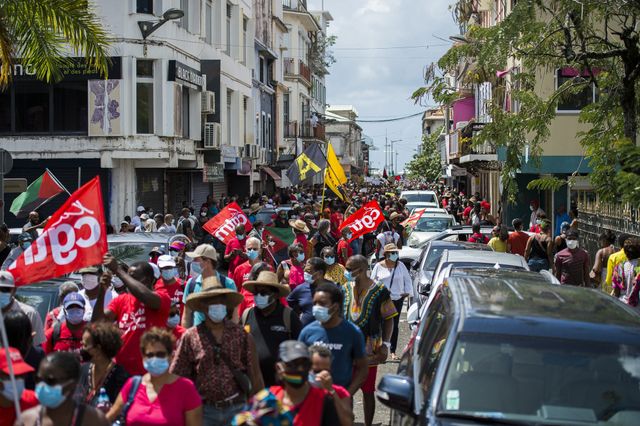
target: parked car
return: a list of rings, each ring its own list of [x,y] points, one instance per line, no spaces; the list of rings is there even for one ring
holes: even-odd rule
[[[178,240],[189,242],[188,237],[182,234],[158,233],[151,233],[142,232],[138,233],[127,233],[111,234],[107,235],[107,241],[109,250],[118,260],[127,264],[131,264],[138,261],[149,261],[149,252],[155,247],[159,247],[168,253],[168,248],[171,242]]]
[[[54,308],[60,305],[59,294],[59,288],[61,284],[68,280],[68,278],[61,277],[23,286],[17,288],[15,297],[20,301],[31,306],[37,310],[44,322],[47,313]]]
[[[281,210],[283,210],[287,212],[292,209],[292,205],[283,205],[276,208],[268,208],[264,207],[259,210],[256,214],[256,220],[263,222],[264,226],[268,226],[268,225],[272,224],[274,216]]]
[[[409,211],[415,208],[430,207],[439,207],[440,205],[437,195],[434,191],[422,190],[407,190],[401,192],[400,197],[406,199],[407,203],[406,207]]]
[[[447,284],[436,289],[426,317],[411,340],[401,359],[397,373],[383,376],[376,390],[377,399],[391,409],[391,425],[465,425],[494,424],[525,425],[637,425],[640,413],[640,316],[634,310],[600,291],[569,286],[551,286],[538,280],[521,277],[486,277],[470,275],[448,277]]]
[[[444,213],[438,212],[424,212],[411,231],[406,244],[412,247],[420,245],[421,241],[429,241],[434,236],[456,225],[456,218],[445,211]]]

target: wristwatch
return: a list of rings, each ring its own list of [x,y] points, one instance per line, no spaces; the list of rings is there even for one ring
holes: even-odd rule
[[[387,347],[387,349],[391,350],[390,349],[391,347],[391,343],[387,341],[383,341],[383,343],[382,341],[383,345]]]

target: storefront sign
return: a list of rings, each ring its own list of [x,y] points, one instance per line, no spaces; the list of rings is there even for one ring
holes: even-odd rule
[[[174,82],[185,84],[195,89],[202,91],[205,85],[205,78],[200,71],[194,69],[176,60],[169,60],[168,81],[176,81]]]
[[[220,182],[224,182],[224,165],[219,163],[214,164],[206,164],[203,168],[203,182],[211,183]]]
[[[94,79],[104,79],[105,77],[99,73],[88,64],[85,58],[78,57],[68,58],[68,60],[61,66],[61,71],[64,76],[64,81],[78,81]],[[37,80],[35,69],[28,63],[23,63],[17,58],[15,63],[11,65],[11,73],[14,81]],[[121,57],[111,57],[108,69],[108,78],[113,79],[118,79],[122,78],[121,65]],[[2,64],[0,69],[6,65]]]

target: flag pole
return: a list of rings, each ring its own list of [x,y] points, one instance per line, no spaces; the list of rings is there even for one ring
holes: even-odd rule
[[[10,380],[13,393],[13,402],[16,415],[16,419],[19,421],[21,417],[21,412],[19,399],[22,395],[18,395],[15,374],[12,361],[9,352],[9,346],[7,334],[5,326],[4,317],[0,309],[0,326],[1,342],[1,346],[5,351]]]
[[[67,188],[62,184],[48,168],[45,168],[46,172],[51,176],[53,180],[55,180],[58,185],[63,188],[68,195],[72,195],[71,194]]]
[[[325,153],[324,153],[321,148],[320,151],[322,154],[325,160],[326,164],[328,168],[331,172],[335,180],[338,182],[338,178],[335,172],[331,166]],[[349,198],[346,194],[342,194],[345,200],[344,201],[348,200]],[[326,167],[325,169],[325,172],[324,181],[326,187]],[[326,142],[327,146],[327,150],[330,143],[331,142]],[[338,184],[338,186],[343,186],[342,185],[342,184]],[[324,188],[323,190],[323,196],[324,194]],[[336,188],[339,189],[338,187]]]
[[[322,216],[322,213],[324,209],[325,196],[326,186],[326,168],[325,170],[323,182],[323,189],[321,207],[320,213]],[[328,162],[327,163],[328,165]]]

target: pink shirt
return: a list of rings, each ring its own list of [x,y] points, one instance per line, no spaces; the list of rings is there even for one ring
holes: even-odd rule
[[[126,425],[131,426],[171,425],[176,426],[185,425],[185,413],[202,405],[201,397],[192,381],[186,378],[178,377],[176,381],[170,384],[165,384],[153,402],[149,401],[145,385],[142,381],[134,397],[134,401],[127,414]],[[131,377],[123,387],[120,393],[123,401],[127,401],[132,382]]]

